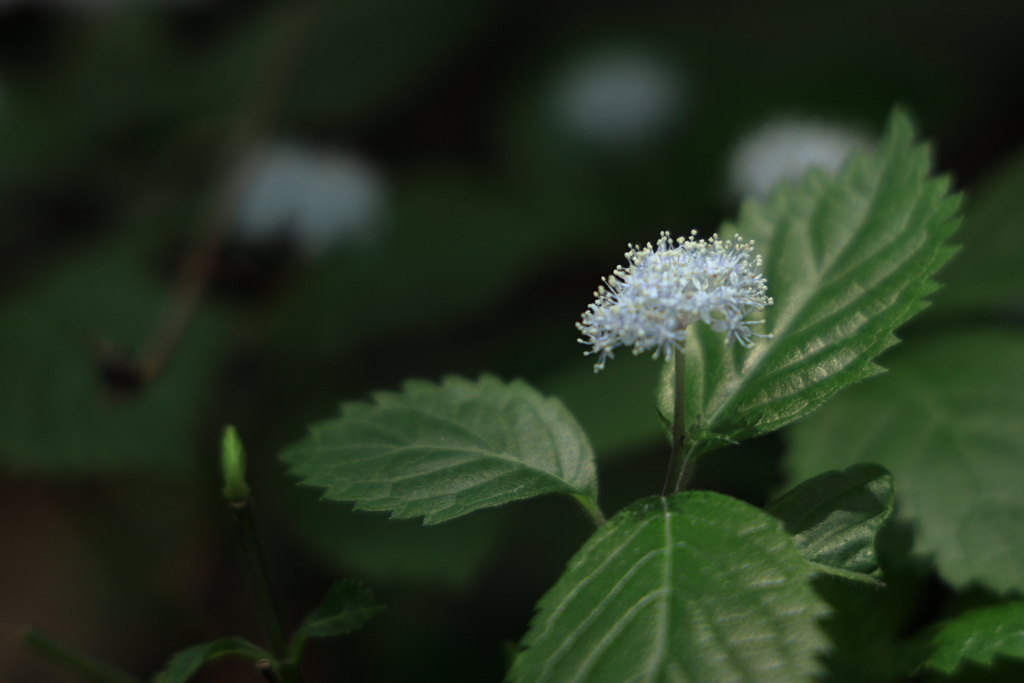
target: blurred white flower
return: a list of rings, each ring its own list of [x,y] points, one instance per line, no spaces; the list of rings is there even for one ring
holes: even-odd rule
[[[376,224],[385,200],[386,182],[379,171],[362,158],[352,153],[334,152],[282,143],[265,152],[249,172],[251,178],[241,198],[238,210],[238,231],[241,237],[253,241],[268,240],[283,234],[290,236],[305,253],[315,257],[336,242],[367,233]]]
[[[859,148],[870,147],[873,143],[871,136],[853,127],[803,118],[785,117],[770,120],[743,137],[734,148],[729,161],[728,178],[730,192],[738,198],[749,196],[764,198],[775,184],[782,179],[796,180],[812,167],[817,167],[833,173],[839,169],[849,154]]]
[[[764,321],[747,319],[748,315],[774,303],[766,294],[767,284],[760,271],[761,258],[753,254],[753,243],[739,239],[722,242],[716,235],[707,240],[697,240],[695,230],[689,238],[672,239],[669,233],[663,232],[655,247],[649,243],[642,249],[631,246],[626,255],[628,267],[619,266],[595,293],[596,301],[589,306],[576,328],[587,337],[578,341],[591,347],[585,355],[599,354],[595,372],[603,369],[606,359],[614,357],[613,350],[621,345],[632,346],[634,355],[639,355],[653,348],[655,358],[662,354],[668,361],[675,351],[683,352],[689,326],[701,320],[717,332],[726,332],[726,343],[738,342],[743,346],[751,346],[753,337],[771,336],[753,332],[750,327]]]
[[[553,95],[554,112],[560,124],[569,132],[581,138],[607,147],[632,149],[644,146],[660,137],[684,112],[685,84],[682,74],[668,62],[642,51],[622,49],[594,54],[568,68],[557,82]]]

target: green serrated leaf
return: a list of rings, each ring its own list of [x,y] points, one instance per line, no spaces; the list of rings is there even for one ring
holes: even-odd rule
[[[226,656],[238,656],[254,661],[271,658],[270,654],[240,637],[227,637],[191,647],[177,653],[169,661],[167,667],[154,676],[153,683],[184,683],[194,675],[206,662]]]
[[[808,560],[831,569],[867,575],[879,570],[874,544],[876,535],[893,511],[893,476],[881,466],[866,463],[852,466],[843,471],[830,471],[803,482],[766,506],[766,511],[782,520],[802,553]]]
[[[777,429],[815,410],[841,388],[881,371],[871,360],[897,341],[893,331],[926,305],[921,299],[938,287],[930,278],[955,250],[943,244],[956,228],[959,196],[948,196],[948,178],[929,178],[929,148],[913,144],[914,132],[906,116],[897,110],[879,147],[869,154],[854,154],[836,176],[813,170],[797,186],[781,185],[764,205],[748,200],[736,225],[725,225],[721,232],[755,240],[764,261],[764,273],[775,304],[765,309],[765,330],[775,338],[757,340],[751,349],[725,345],[721,335],[704,325],[695,325],[687,340],[687,426],[696,454]]]
[[[913,521],[916,528],[916,549],[934,555],[940,574],[957,587],[978,580],[997,590],[1024,589],[1024,440],[1024,393],[1024,335],[991,330],[949,333],[902,348],[887,359],[889,374],[847,391],[824,410],[793,428],[786,464],[797,481],[821,471],[865,461],[879,462],[890,470],[898,483],[899,514]]]
[[[548,493],[563,493],[574,497],[596,516],[597,483],[593,455],[585,434],[559,400],[544,397],[520,379],[507,384],[487,374],[476,382],[449,376],[440,386],[424,381],[407,381],[403,393],[374,393],[375,404],[344,403],[341,417],[311,425],[309,437],[286,450],[281,457],[304,484],[326,488],[325,499],[356,501],[356,509],[392,511],[394,518],[423,516],[426,524],[438,523],[479,509]]]
[[[972,610],[940,625],[929,644],[931,651],[924,665],[950,674],[967,660],[987,666],[992,665],[994,657],[1001,656],[1024,658],[1024,602],[1014,602],[1007,604]]]
[[[309,614],[293,636],[289,649],[289,660],[295,664],[299,662],[305,641],[308,637],[326,637],[343,635],[359,628],[384,607],[374,600],[373,593],[358,581],[346,579],[334,582],[321,604]]]
[[[340,580],[333,585],[321,604],[305,619],[295,635],[305,637],[321,637],[342,635],[360,627],[370,618],[384,607],[376,602],[371,591],[355,580]]]
[[[611,683],[653,681],[747,681],[760,683],[810,681],[818,668],[817,655],[826,643],[815,621],[826,609],[809,584],[811,570],[778,520],[741,501],[714,492],[692,491],[664,498],[654,497],[636,501],[599,529],[574,557],[558,583],[542,598],[509,680],[533,683]]]

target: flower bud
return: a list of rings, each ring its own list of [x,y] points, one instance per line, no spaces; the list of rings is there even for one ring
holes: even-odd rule
[[[245,454],[243,445],[234,426],[229,425],[225,427],[222,443],[221,460],[225,485],[223,491],[223,496],[231,504],[248,502],[250,495],[250,490],[245,480]]]

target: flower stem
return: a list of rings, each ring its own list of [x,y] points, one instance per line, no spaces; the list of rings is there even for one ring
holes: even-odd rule
[[[104,662],[61,641],[33,626],[28,629],[23,635],[23,641],[31,648],[44,655],[60,661],[77,670],[87,678],[100,683],[140,683],[138,679]]]
[[[607,521],[603,512],[597,502],[588,497],[576,494],[572,496],[577,500],[590,516],[596,527],[601,527]]]
[[[674,354],[674,405],[672,429],[672,447],[669,468],[663,488],[662,496],[684,490],[693,472],[692,449],[691,444],[687,441],[686,426],[685,393],[685,373],[686,357],[684,353],[678,352]]]
[[[288,647],[276,606],[270,587],[269,578],[260,548],[250,499],[245,501],[232,503],[231,507],[241,536],[247,561],[252,579],[263,624],[273,655],[279,664],[281,677],[287,683],[302,683],[301,675],[298,669],[298,662],[288,662]]]
[[[272,661],[265,659],[257,661],[256,666],[257,669],[269,683],[284,683],[284,682],[280,674],[273,666]]]

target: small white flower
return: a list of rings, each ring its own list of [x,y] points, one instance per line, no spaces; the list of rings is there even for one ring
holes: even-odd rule
[[[722,241],[716,235],[707,240],[697,240],[694,230],[690,237],[673,239],[664,231],[656,245],[639,248],[632,246],[625,254],[629,266],[619,266],[595,293],[596,301],[589,306],[576,326],[585,337],[577,341],[591,347],[585,355],[599,354],[595,372],[603,369],[606,359],[614,357],[613,350],[621,345],[632,346],[634,356],[654,348],[654,359],[662,355],[669,360],[675,351],[683,352],[688,326],[700,320],[718,332],[726,332],[726,343],[738,342],[748,348],[754,337],[771,337],[751,331],[751,325],[763,324],[763,320],[748,320],[746,316],[774,302],[766,295],[767,285],[761,274],[761,258],[753,253],[753,243],[741,239]]]
[[[373,165],[354,153],[324,150],[291,144],[278,144],[265,152],[248,171],[251,177],[238,206],[238,230],[241,238],[254,242],[264,241],[283,234],[289,236],[308,256],[318,256],[336,243],[372,232],[377,225],[387,192],[385,179]]]

